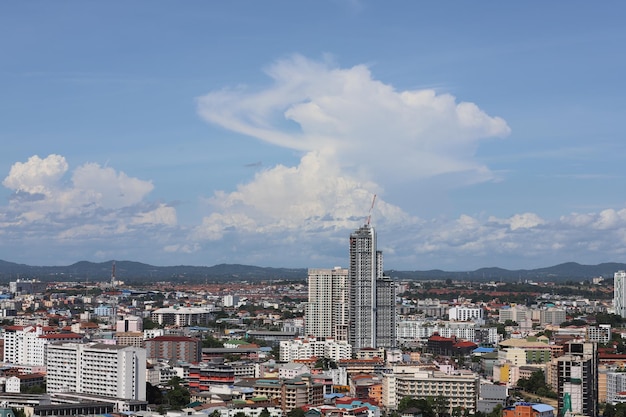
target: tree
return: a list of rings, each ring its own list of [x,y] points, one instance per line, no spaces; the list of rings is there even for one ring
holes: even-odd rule
[[[293,409],[287,413],[287,417],[305,417],[305,412],[299,407]]]
[[[147,317],[143,319],[143,329],[145,330],[154,329],[159,327],[159,324],[148,318]]]
[[[177,377],[173,377],[167,384],[170,388],[167,392],[165,397],[167,402],[172,409],[180,409],[189,404],[190,400],[190,394],[187,388],[181,385],[181,378]]]
[[[146,382],[146,400],[151,404],[162,404],[163,400],[163,395],[160,389],[157,387],[148,382]]]
[[[438,417],[448,416],[449,414],[449,399],[446,397],[440,395],[434,399],[434,406],[436,413]]]
[[[266,406],[261,412],[259,415],[259,417],[271,417],[271,415]]]
[[[501,404],[497,404],[491,412],[487,414],[487,417],[501,417],[502,415],[502,411],[503,407]]]

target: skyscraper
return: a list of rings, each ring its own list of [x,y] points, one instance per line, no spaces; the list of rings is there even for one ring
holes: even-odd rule
[[[336,267],[331,269],[324,269],[312,268],[308,270],[308,301],[305,316],[305,329],[306,335],[312,335],[318,337],[332,337],[339,341],[347,341],[348,333],[348,269]]]
[[[377,250],[377,240],[374,228],[368,223],[350,234],[349,286],[350,290],[349,305],[349,340],[355,350],[368,347],[394,347],[396,338],[395,317],[395,288],[390,278],[383,276],[383,257],[382,252]]]
[[[615,314],[619,315],[624,318],[626,318],[626,271],[621,271],[615,272],[614,277],[614,298],[613,303],[615,311]]]

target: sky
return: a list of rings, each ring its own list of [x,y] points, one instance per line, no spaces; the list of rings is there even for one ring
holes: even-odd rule
[[[80,261],[132,260],[160,266],[232,263],[273,267],[314,268],[347,267],[349,234],[370,220],[385,258],[385,269],[464,271],[493,266],[511,269],[532,269],[571,261],[586,264],[626,261],[626,53],[626,2],[515,2],[389,2],[360,0],[183,2],[152,0],[95,2],[77,1],[0,2],[0,260],[34,265],[66,265]]]

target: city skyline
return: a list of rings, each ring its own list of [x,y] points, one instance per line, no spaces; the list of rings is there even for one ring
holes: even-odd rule
[[[626,34],[621,18],[626,6],[614,0],[598,6],[580,2],[561,4],[407,4],[394,8],[378,2],[331,0],[312,4],[274,3],[212,4],[192,2],[183,7],[160,1],[89,3],[9,3],[0,5],[0,43],[5,54],[0,66],[3,149],[0,160],[0,260],[35,265],[67,265],[79,261],[131,260],[154,265],[213,265],[225,263],[280,267],[317,268],[345,267],[348,251],[345,236],[365,223],[370,215],[390,270],[468,270],[492,266],[513,269],[545,267],[571,261],[589,265],[626,260],[626,200],[619,191],[623,183],[625,84],[622,76],[626,58],[620,53]]]

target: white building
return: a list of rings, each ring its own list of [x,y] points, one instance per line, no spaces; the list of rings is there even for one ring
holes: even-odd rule
[[[305,334],[320,337],[332,337],[338,340],[347,340],[348,334],[348,314],[349,302],[348,269],[336,267],[331,269],[324,269],[312,268],[308,270],[308,301],[305,312]]]
[[[292,362],[280,365],[279,370],[279,379],[291,379],[295,378],[300,375],[310,373],[310,368],[304,364],[298,363],[290,363]]]
[[[316,338],[298,338],[300,339],[289,340],[280,342],[280,361],[289,362],[299,359],[309,359],[312,357],[316,357],[320,358],[325,357],[337,361],[344,359],[350,359],[352,356],[352,346],[345,341],[338,341],[329,338],[320,340]]]
[[[182,327],[198,325],[207,325],[213,318],[213,306],[208,307],[189,307],[176,306],[172,307],[161,308],[156,310],[151,313],[151,320],[160,325],[174,325]]]
[[[618,398],[618,394],[626,391],[626,373],[622,372],[606,372],[606,402],[614,405],[619,402]]]
[[[425,398],[442,396],[448,400],[449,410],[451,414],[454,408],[459,407],[473,414],[476,409],[479,389],[479,376],[475,374],[451,375],[445,374],[439,371],[425,370],[415,366],[394,367],[392,373],[383,375],[383,392],[382,401],[384,406],[393,409],[397,409],[398,403],[403,397],[408,396],[416,398]]]
[[[479,340],[490,343],[498,343],[499,337],[496,327],[482,327],[474,322],[460,322],[438,321],[436,322],[424,320],[399,320],[397,324],[397,334],[398,340],[426,340],[437,332],[440,336],[448,338],[455,337],[466,340],[473,341]]]
[[[450,321],[469,321],[474,320],[483,321],[483,309],[479,307],[456,306],[450,308],[448,313]]]
[[[516,305],[504,307],[499,310],[499,323],[504,323],[508,320],[514,321],[520,324],[530,318],[530,311],[524,306]]]
[[[555,325],[557,326],[566,321],[566,310],[563,308],[552,307],[540,310],[540,325]]]
[[[146,350],[142,348],[92,343],[88,344],[67,343],[63,344],[51,344],[47,346],[47,392],[54,393],[75,392],[142,401],[146,401]]]
[[[135,316],[128,316],[116,322],[116,332],[121,333],[121,332],[125,333],[130,332],[143,332],[143,319],[139,317]]]
[[[597,342],[603,344],[608,343],[611,339],[612,332],[610,324],[600,324],[596,326],[587,326],[587,340],[593,342]]]
[[[79,342],[83,340],[83,336],[73,333],[59,333],[49,332],[50,328],[45,328],[41,326],[9,326],[5,328],[4,337],[4,361],[12,364],[46,366],[46,353],[45,348],[47,344],[58,342]]]
[[[619,315],[624,318],[626,318],[626,271],[620,270],[614,274],[614,296],[613,303],[615,314]]]

